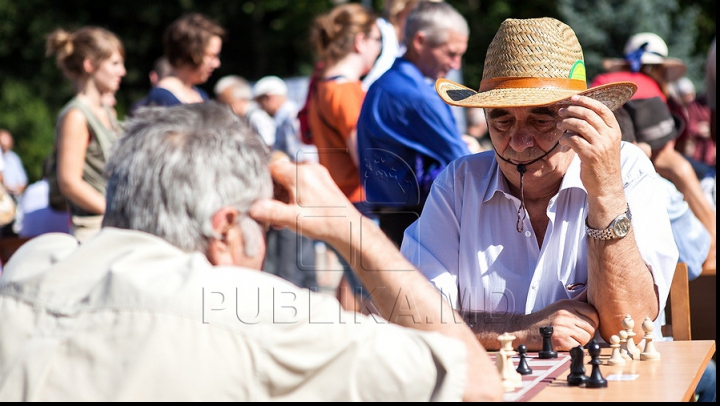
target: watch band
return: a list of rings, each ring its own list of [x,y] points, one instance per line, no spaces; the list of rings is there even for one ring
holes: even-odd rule
[[[614,219],[606,228],[601,230],[592,228],[589,226],[587,216],[585,222],[587,230],[587,235],[590,237],[601,240],[607,240],[624,237],[627,234],[619,235],[616,234],[614,228],[616,222],[620,221],[623,217],[627,217],[628,222],[632,220],[631,210],[630,212],[629,204],[627,204],[627,208],[625,212],[619,216]]]

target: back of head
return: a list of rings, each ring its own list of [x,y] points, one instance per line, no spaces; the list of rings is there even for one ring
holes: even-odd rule
[[[619,109],[624,111],[616,114],[625,141],[634,141],[648,144],[652,150],[657,150],[662,148],[677,137],[682,131],[684,124],[680,118],[672,114],[666,102],[659,97],[630,100]]]
[[[270,95],[279,96],[287,96],[288,92],[287,86],[283,79],[279,77],[275,76],[265,76],[256,82],[252,89],[253,95],[256,98],[262,96]]]
[[[108,58],[117,50],[125,58],[125,52],[123,44],[115,34],[101,27],[87,26],[70,33],[63,29],[57,29],[46,36],[46,56],[56,54],[56,64],[66,77],[73,80],[87,76],[82,63],[87,57],[96,65]]]
[[[172,72],[172,68],[166,56],[161,56],[155,60],[153,66],[153,70],[156,74],[159,80],[165,77],[170,75]]]
[[[206,252],[210,238],[216,237],[211,222],[212,215],[222,207],[231,206],[245,214],[255,200],[271,197],[272,184],[267,166],[270,153],[260,137],[227,107],[213,102],[196,104],[183,104],[171,107],[152,107],[140,109],[125,125],[125,133],[115,144],[105,169],[105,175],[108,180],[106,210],[102,226],[143,231],[157,236],[186,252]],[[252,245],[254,241],[246,241],[246,247]]]
[[[223,97],[223,94],[230,89],[230,92],[225,93],[234,100],[252,100],[252,89],[249,83],[242,77],[235,75],[228,75],[219,79],[215,85],[213,91],[216,97],[219,98]]]
[[[696,92],[695,87],[693,83],[688,77],[682,77],[676,81],[674,85],[678,95],[681,96],[691,96],[689,95],[695,96]]]
[[[225,31],[218,23],[199,13],[191,13],[183,16],[174,21],[165,31],[163,36],[164,52],[170,64],[174,67],[189,66],[193,68],[198,68],[202,63],[206,49],[212,37],[217,36],[224,40],[225,35]]]
[[[411,48],[410,43],[418,32],[424,32],[429,43],[435,46],[440,45],[446,42],[449,36],[449,31],[451,30],[465,37],[469,37],[469,27],[467,22],[461,14],[449,4],[445,2],[427,1],[420,1],[412,10],[408,16],[406,21],[404,38],[407,49]]]
[[[374,12],[356,3],[346,3],[335,7],[328,13],[317,16],[311,30],[311,41],[320,60],[324,61],[326,65],[331,65],[353,52],[354,48],[356,35],[360,33],[369,34],[377,18]]]

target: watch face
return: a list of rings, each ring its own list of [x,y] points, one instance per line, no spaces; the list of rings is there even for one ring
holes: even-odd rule
[[[631,223],[629,219],[625,216],[623,216],[616,221],[613,227],[614,234],[620,237],[624,237],[629,231]]]

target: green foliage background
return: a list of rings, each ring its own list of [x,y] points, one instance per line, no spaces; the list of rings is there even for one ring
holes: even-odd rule
[[[51,151],[56,113],[72,95],[70,85],[55,66],[53,59],[44,56],[44,36],[56,28],[74,29],[84,25],[98,25],[115,32],[124,41],[128,73],[117,95],[119,118],[123,118],[128,107],[145,94],[149,86],[147,75],[154,61],[162,52],[161,38],[164,28],[178,16],[191,11],[202,12],[220,23],[228,30],[228,39],[223,43],[222,65],[203,87],[209,94],[216,80],[225,74],[238,74],[252,81],[269,74],[285,77],[309,75],[313,61],[307,35],[314,16],[331,9],[338,0],[127,0],[116,2],[81,0],[0,0],[0,127],[8,128],[15,136],[17,153],[22,157],[32,181],[41,176],[41,160]],[[471,29],[471,36],[463,67],[464,81],[469,87],[477,87],[481,77],[485,52],[500,23],[506,18],[554,17],[563,20],[575,30],[584,48],[589,80],[600,71],[603,57],[620,57],[627,36],[640,31],[654,31],[667,41],[671,56],[680,57],[688,63],[690,76],[700,91],[704,89],[702,78],[702,63],[715,31],[715,2],[710,0],[546,0],[447,0],[467,18]],[[380,12],[383,0],[358,0]]]

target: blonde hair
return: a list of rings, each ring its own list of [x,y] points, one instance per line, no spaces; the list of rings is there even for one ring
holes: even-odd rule
[[[66,77],[73,80],[87,76],[83,65],[84,59],[89,58],[93,64],[97,66],[103,61],[109,58],[116,50],[125,58],[125,49],[119,38],[113,33],[101,27],[87,26],[70,33],[63,29],[57,29],[46,36],[46,56],[56,54],[56,64]]]
[[[401,13],[408,8],[414,7],[420,0],[385,0],[383,4],[382,14],[384,18],[394,26],[398,26],[400,15]]]
[[[369,34],[376,23],[377,17],[375,13],[362,5],[355,3],[347,3],[335,7],[328,13],[316,17],[311,32],[311,40],[314,45],[318,57],[328,65],[333,64],[352,52],[356,35],[360,33]]]

